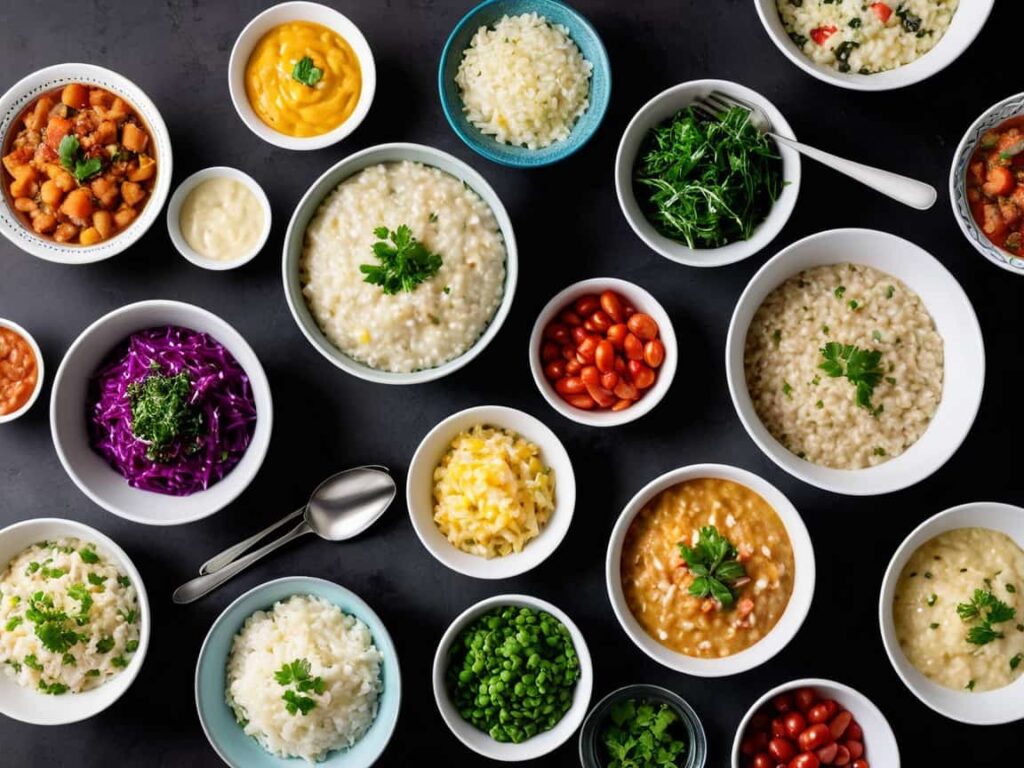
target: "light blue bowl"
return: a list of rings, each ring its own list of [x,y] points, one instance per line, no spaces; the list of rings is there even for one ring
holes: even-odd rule
[[[451,33],[442,52],[438,75],[438,83],[441,102],[447,120],[460,139],[475,152],[492,161],[507,166],[525,168],[545,166],[559,161],[579,150],[595,133],[604,117],[610,99],[611,83],[611,69],[606,50],[596,30],[582,15],[569,6],[556,0],[486,0],[464,16]],[[461,97],[455,78],[464,51],[480,27],[493,25],[504,15],[514,16],[535,11],[552,23],[565,26],[584,57],[593,65],[588,109],[578,120],[567,138],[539,150],[499,143],[491,136],[481,133],[465,116]]]
[[[226,663],[233,639],[247,618],[256,611],[270,609],[274,603],[295,595],[312,595],[325,599],[364,622],[370,630],[375,644],[383,656],[383,690],[379,700],[377,717],[365,735],[352,748],[332,752],[318,765],[333,768],[370,768],[387,746],[397,721],[401,696],[401,680],[398,660],[392,640],[380,619],[364,601],[347,589],[329,581],[308,577],[288,577],[267,582],[245,593],[228,606],[212,625],[199,654],[195,681],[196,703],[201,724],[213,748],[226,764],[235,768],[298,768],[306,763],[300,759],[285,759],[269,754],[255,740],[243,733],[225,699]]]
[[[1007,98],[985,111],[971,126],[961,141],[954,156],[950,177],[950,196],[955,218],[964,234],[976,250],[997,266],[1024,277],[1024,260],[993,244],[975,223],[966,194],[966,180],[967,168],[983,134],[1012,118],[1024,115],[1024,92]]]

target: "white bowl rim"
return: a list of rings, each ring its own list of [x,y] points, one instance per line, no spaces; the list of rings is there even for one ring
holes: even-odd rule
[[[896,637],[890,637],[892,626],[890,605],[887,596],[890,586],[898,577],[899,571],[919,547],[934,537],[930,536],[911,548],[911,544],[928,531],[945,522],[947,518],[966,515],[984,509],[1003,511],[1024,516],[1024,508],[1001,502],[977,501],[960,504],[938,512],[917,525],[903,540],[895,551],[887,566],[880,586],[878,612],[879,626],[882,642],[891,665],[903,684],[918,700],[938,714],[955,721],[972,725],[1001,725],[1024,719],[1024,702],[1015,713],[993,717],[964,717],[962,713],[941,705],[925,694],[917,684],[909,679],[902,665],[897,663],[897,657],[905,657]],[[1010,687],[1024,688],[1024,677],[1019,677],[1015,682],[998,689],[968,694],[972,701],[991,694],[1005,694]],[[906,658],[906,666],[914,668],[910,661]],[[1004,534],[1013,537],[1008,531],[1000,530]],[[990,527],[984,524],[975,527]],[[1020,547],[1024,542],[1016,542]]]
[[[767,35],[788,60],[812,77],[835,86],[852,90],[874,92],[898,89],[918,83],[942,71],[955,62],[971,45],[983,28],[994,5],[995,0],[974,0],[959,6],[943,39],[951,32],[959,14],[966,6],[970,10],[975,27],[971,30],[967,30],[957,50],[943,48],[938,50],[942,42],[912,62],[893,69],[869,75],[862,75],[858,73],[841,73],[823,65],[817,65],[799,50],[795,50],[776,35],[766,14],[765,4],[770,3],[774,6],[776,0],[753,0],[758,15]],[[928,58],[936,52],[945,53],[942,57]]]
[[[14,332],[22,337],[29,346],[36,358],[37,372],[37,380],[33,391],[28,400],[16,410],[4,415],[0,415],[0,424],[12,422],[29,411],[38,398],[43,388],[45,372],[44,360],[40,349],[34,337],[23,327],[14,321],[0,317],[0,328],[5,328]]]
[[[526,412],[512,407],[497,405],[481,405],[467,408],[449,415],[428,431],[417,447],[409,464],[406,485],[406,505],[413,528],[421,544],[436,560],[457,573],[474,578],[493,580],[509,578],[528,572],[539,566],[557,550],[570,528],[575,511],[576,491],[575,475],[570,455],[557,435],[541,420]],[[447,557],[432,544],[424,520],[415,510],[418,506],[414,499],[413,472],[427,460],[426,447],[437,436],[451,429],[453,423],[479,414],[480,423],[491,424],[507,429],[499,420],[504,417],[513,417],[527,421],[544,444],[539,446],[548,456],[548,464],[552,463],[550,453],[559,454],[569,471],[568,477],[561,474],[556,476],[556,501],[559,494],[563,494],[562,503],[556,507],[554,515],[559,515],[564,522],[555,527],[549,522],[537,537],[523,548],[523,554],[530,547],[544,546],[533,551],[541,553],[535,561],[522,559],[512,560],[516,555],[490,559],[469,555],[473,560]],[[455,553],[460,553],[446,540],[445,545]],[[507,569],[499,567],[508,563]]]
[[[725,347],[725,363],[728,389],[736,412],[747,433],[763,454],[779,467],[797,479],[824,490],[851,496],[876,496],[901,490],[923,481],[939,470],[952,458],[968,436],[980,407],[984,389],[985,357],[983,335],[972,303],[955,276],[929,252],[912,241],[884,231],[865,228],[838,228],[813,233],[786,246],[765,262],[748,282],[736,303],[728,328]],[[880,237],[927,257],[954,289],[959,291],[969,317],[973,319],[971,331],[977,335],[980,356],[978,376],[982,383],[973,402],[959,404],[958,411],[968,416],[965,429],[946,445],[926,473],[902,474],[886,483],[864,482],[869,473],[897,461],[915,446],[887,462],[873,467],[854,470],[835,469],[809,463],[793,455],[766,432],[767,440],[759,436],[757,426],[762,423],[754,410],[749,413],[741,402],[741,391],[746,392],[745,377],[742,370],[734,372],[731,362],[735,348],[743,349],[747,329],[743,328],[743,339],[737,327],[738,314],[761,279],[778,261],[814,242],[852,235]],[[829,476],[827,482],[804,469],[803,463]]]
[[[133,81],[117,72],[94,64],[68,62],[44,67],[25,75],[0,96],[0,103],[19,100],[35,94],[37,87],[31,84],[40,79],[56,79],[69,78],[66,82],[80,82],[108,87],[102,80],[107,79],[116,84],[109,89],[128,102],[130,107],[142,115],[146,125],[154,135],[154,143],[166,144],[166,152],[154,153],[159,164],[156,184],[140,215],[123,231],[111,238],[89,246],[63,244],[38,236],[33,232],[21,239],[18,233],[29,232],[21,221],[7,222],[4,216],[0,216],[0,231],[15,247],[37,258],[58,264],[79,265],[94,263],[111,258],[125,251],[140,239],[158,218],[169,191],[173,170],[173,154],[169,132],[158,109],[146,92]],[[5,194],[0,209],[10,211]],[[20,114],[20,108],[14,115]]]
[[[292,316],[303,335],[320,354],[338,368],[349,374],[370,382],[393,385],[409,385],[423,383],[448,376],[471,362],[491,343],[502,327],[511,309],[518,277],[518,252],[511,220],[499,196],[482,175],[466,162],[448,153],[430,146],[411,142],[393,142],[370,146],[346,156],[322,173],[309,187],[294,208],[282,243],[282,275],[287,303]],[[302,310],[293,298],[290,288],[297,271],[289,269],[289,244],[296,235],[295,229],[299,214],[309,203],[318,187],[342,168],[360,163],[370,158],[376,163],[392,162],[396,153],[411,153],[438,159],[459,169],[460,176],[495,215],[505,247],[505,284],[501,302],[480,336],[460,355],[436,367],[405,373],[383,371],[371,368],[354,360],[330,342],[318,327],[314,330],[302,318]],[[369,166],[365,165],[337,180],[336,186]],[[455,175],[425,160],[415,160],[450,175]],[[316,320],[311,317],[312,325],[316,327]],[[321,203],[328,192],[319,197]]]
[[[241,495],[256,477],[268,451],[273,422],[273,404],[269,381],[256,353],[237,329],[218,315],[200,306],[175,300],[151,299],[132,303],[116,308],[96,319],[83,329],[67,349],[54,377],[49,410],[52,441],[62,467],[81,492],[97,505],[116,516],[141,524],[160,527],[191,523],[213,515],[228,506]],[[221,506],[214,505],[186,517],[163,520],[153,520],[107,503],[90,488],[74,469],[66,455],[56,425],[56,392],[64,376],[66,360],[84,343],[86,338],[108,321],[125,314],[143,311],[150,308],[164,309],[174,307],[198,314],[222,324],[237,336],[235,347],[246,351],[252,355],[253,365],[244,369],[252,385],[255,401],[257,385],[266,390],[267,402],[266,414],[259,416],[252,440],[246,451],[255,450],[257,457],[249,477],[238,483],[238,487]],[[256,437],[260,430],[260,421],[265,422],[265,439],[257,441]],[[227,347],[221,339],[217,342]],[[171,499],[182,497],[164,496]],[[228,480],[230,474],[220,481]]]
[[[766,663],[784,649],[798,634],[810,610],[816,583],[816,563],[812,541],[802,517],[788,498],[771,483],[753,472],[731,465],[711,463],[703,463],[683,466],[666,472],[654,478],[637,491],[623,509],[613,527],[606,553],[605,567],[606,591],[614,613],[623,631],[636,646],[654,661],[678,672],[704,678],[724,677],[742,673]],[[785,528],[792,547],[796,574],[792,592],[782,615],[768,633],[748,648],[729,656],[715,659],[703,659],[672,651],[645,632],[620,597],[621,589],[620,559],[623,540],[635,517],[647,502],[661,491],[685,481],[710,477],[724,479],[744,486],[758,495],[773,509]],[[785,624],[788,614],[794,617]]]
[[[698,79],[679,83],[660,92],[643,104],[635,113],[624,130],[616,151],[614,167],[615,190],[621,213],[633,231],[647,247],[663,257],[683,265],[704,268],[724,266],[744,260],[767,248],[785,227],[795,208],[801,186],[802,166],[800,154],[791,148],[776,143],[781,160],[784,186],[765,219],[759,223],[750,239],[733,242],[716,248],[690,249],[685,244],[670,240],[659,233],[645,217],[632,191],[632,173],[636,157],[625,158],[625,146],[628,138],[643,128],[645,135],[656,123],[646,124],[647,113],[665,102],[678,103],[677,110],[695,101],[687,95],[692,91],[719,91],[757,106],[768,116],[776,133],[795,142],[796,136],[782,112],[762,94],[737,82],[718,79]],[[630,200],[637,205],[639,217],[632,215],[627,209]]]
[[[957,204],[961,197],[957,189],[960,176],[957,172],[957,168],[964,155],[972,155],[977,148],[977,140],[969,141],[971,136],[992,113],[1013,102],[1024,102],[1024,91],[1006,97],[983,111],[971,124],[965,132],[952,156],[949,178],[949,196],[954,218],[968,242],[989,261],[998,267],[1015,275],[1024,276],[1024,269],[1012,265],[1006,261],[995,258],[971,235],[970,228],[974,226],[979,236],[984,238],[992,249],[1007,254],[1007,259],[1011,258],[1010,254],[990,241],[976,225],[967,222],[961,214]],[[1024,116],[1024,104],[1022,104],[1020,116]],[[1021,261],[1022,257],[1011,256]]]
[[[371,47],[359,27],[345,15],[330,6],[306,0],[289,0],[266,8],[251,19],[238,35],[231,50],[227,70],[229,91],[232,103],[240,119],[253,134],[273,145],[288,150],[314,150],[329,147],[346,138],[356,130],[368,114],[374,100],[377,79],[375,61]],[[325,133],[309,137],[293,137],[270,128],[256,114],[249,103],[244,84],[244,71],[253,48],[259,39],[250,41],[256,26],[270,15],[281,16],[277,24],[293,21],[305,21],[302,12],[308,12],[332,18],[331,24],[318,21],[343,38],[352,49],[360,65],[361,91],[355,109],[339,126]],[[244,42],[246,51],[241,50]]]
[[[876,716],[884,728],[882,735],[890,744],[896,755],[896,763],[886,763],[884,768],[900,768],[898,744],[888,720],[878,706],[867,696],[851,686],[827,678],[800,678],[775,686],[758,698],[748,710],[737,727],[733,741],[731,756],[731,768],[740,768],[740,749],[742,738],[751,719],[761,708],[777,695],[804,687],[808,687],[826,691],[830,690],[837,691],[853,700],[858,702],[858,707],[862,707]],[[872,764],[876,761],[872,756]],[[867,749],[867,739],[865,745]]]
[[[195,172],[179,183],[168,203],[166,214],[166,222],[169,236],[177,252],[191,263],[202,268],[215,271],[224,271],[240,267],[250,262],[263,249],[270,234],[272,225],[272,213],[269,200],[261,185],[251,176],[243,171],[229,166],[210,166]],[[190,193],[202,183],[208,180],[221,178],[233,180],[242,183],[255,197],[264,215],[264,219],[259,238],[249,251],[234,259],[220,260],[207,257],[199,253],[189,245],[182,232],[180,218],[181,208]]]
[[[67,518],[44,517],[21,520],[0,529],[0,538],[12,531],[44,524],[65,527],[75,532],[76,536],[99,545],[106,551],[112,553],[135,587],[140,611],[139,645],[128,665],[120,674],[93,690],[101,690],[103,686],[117,682],[123,685],[123,690],[109,702],[91,711],[87,710],[71,719],[54,722],[45,722],[23,717],[0,706],[0,713],[20,722],[36,725],[66,725],[84,720],[99,714],[114,704],[131,686],[140,671],[148,650],[152,621],[148,595],[142,578],[130,557],[113,539],[87,524]],[[124,682],[119,681],[124,676]]]
[[[561,415],[580,424],[596,427],[612,427],[632,422],[646,415],[662,401],[673,383],[678,363],[678,343],[671,317],[657,299],[644,288],[627,280],[611,277],[596,277],[575,282],[564,288],[548,301],[538,314],[530,335],[528,352],[531,372],[537,388],[550,406]],[[630,294],[641,297],[643,306],[636,306],[637,310],[651,315],[659,324],[659,337],[666,348],[666,359],[658,370],[656,382],[636,403],[621,411],[586,411],[569,405],[557,393],[544,375],[540,352],[544,328],[571,299],[581,293],[599,293],[607,289],[614,290],[621,295]]]
[[[442,718],[449,729],[463,745],[478,754],[496,761],[515,762],[535,759],[550,753],[571,739],[582,723],[589,711],[593,688],[593,664],[585,638],[575,622],[562,610],[546,600],[522,593],[506,593],[482,599],[468,607],[456,616],[445,631],[435,652],[432,669],[434,699]],[[573,704],[553,728],[519,744],[492,742],[520,753],[516,755],[500,755],[482,750],[463,736],[463,729],[478,729],[461,718],[452,706],[454,718],[450,718],[444,705],[449,703],[446,687],[447,653],[457,635],[478,615],[493,607],[506,606],[527,607],[548,613],[564,625],[569,632],[580,664],[580,675],[573,693]],[[564,734],[557,742],[538,750],[535,740],[545,735],[556,733],[564,723]],[[578,714],[568,721],[570,713],[582,702]]]

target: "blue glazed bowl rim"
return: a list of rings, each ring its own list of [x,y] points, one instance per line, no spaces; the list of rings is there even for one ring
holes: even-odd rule
[[[595,72],[601,71],[607,84],[604,98],[597,104],[592,99],[587,111],[593,110],[596,117],[592,126],[575,141],[568,145],[570,137],[540,150],[524,150],[524,154],[514,156],[498,155],[471,135],[453,113],[453,109],[445,95],[445,64],[457,53],[453,50],[455,40],[469,23],[482,11],[490,6],[510,0],[484,0],[467,12],[456,24],[447,38],[440,57],[437,76],[439,97],[444,115],[451,128],[465,145],[481,156],[500,165],[519,168],[535,168],[547,166],[568,158],[584,147],[595,135],[604,119],[610,100],[612,86],[611,63],[602,39],[593,25],[581,12],[561,0],[543,0],[548,3],[562,7],[593,40],[598,54],[597,61],[592,61]],[[545,156],[525,154],[528,152],[545,152]],[[574,132],[586,113],[573,126]],[[593,75],[590,86],[593,95]],[[567,144],[564,148],[559,144]]]

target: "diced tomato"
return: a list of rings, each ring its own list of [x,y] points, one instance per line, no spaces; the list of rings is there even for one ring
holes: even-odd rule
[[[829,25],[816,28],[810,31],[810,35],[813,41],[820,46],[824,44],[831,36],[837,32],[837,27],[833,25]]]
[[[893,9],[888,4],[881,2],[875,2],[870,5],[870,8],[884,25],[893,14]]]
[[[986,182],[982,188],[986,195],[993,197],[1007,194],[1015,187],[1013,175],[1009,169],[1003,166],[995,166],[988,169]]]

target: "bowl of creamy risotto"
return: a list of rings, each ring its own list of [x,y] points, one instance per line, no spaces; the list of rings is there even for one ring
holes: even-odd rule
[[[979,502],[951,508],[925,521],[907,537],[897,550],[883,578],[879,609],[882,637],[889,659],[903,682],[923,703],[945,716],[961,722],[981,725],[1007,723],[1024,718],[1024,509],[1006,504]]]
[[[972,305],[955,278],[931,255],[909,242],[878,231],[849,229],[817,233],[782,250],[754,276],[737,303],[726,340],[726,366],[730,392],[741,421],[757,445],[784,470],[813,485],[848,495],[872,495],[894,491],[919,482],[943,465],[966,437],[979,407],[984,381],[984,344]]]
[[[815,562],[809,535],[798,512],[780,491],[755,474],[727,465],[705,464],[680,468],[655,479],[637,493],[622,512],[613,530],[606,557],[607,588],[614,612],[629,638],[654,660],[676,671],[703,677],[716,677],[740,673],[764,663],[786,646],[799,629],[809,609],[814,590]]]
[[[932,76],[954,62],[970,45],[982,29],[994,5],[994,0],[885,0],[879,3],[860,0],[754,0],[756,9],[769,36],[783,54],[797,66],[818,79],[845,88],[867,91],[889,90],[911,85]]]
[[[457,158],[430,147],[405,143],[379,145],[356,153],[336,164],[316,181],[297,206],[285,236],[283,274],[288,305],[302,332],[322,355],[348,373],[377,383],[412,384],[440,378],[462,367],[483,350],[499,330],[511,306],[517,277],[517,250],[511,222],[495,192],[477,172]]]

